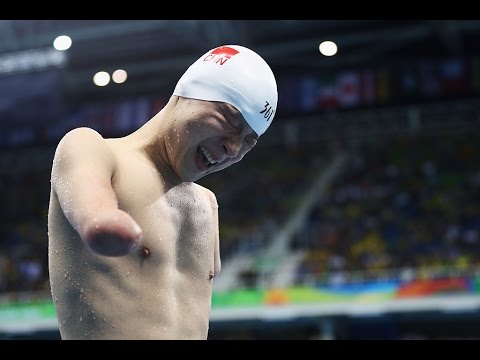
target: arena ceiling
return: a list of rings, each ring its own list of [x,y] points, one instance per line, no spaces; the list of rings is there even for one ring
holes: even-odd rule
[[[271,65],[278,77],[296,74],[324,74],[342,69],[376,67],[386,65],[393,66],[415,60],[441,58],[452,56],[470,56],[480,54],[480,21],[476,20],[0,20],[0,55],[50,47],[56,35],[67,34],[73,39],[73,46],[68,50],[67,61],[64,69],[67,99],[73,103],[78,103],[148,94],[170,94],[178,78],[189,65],[207,50],[221,44],[243,44],[259,52]],[[108,86],[101,88],[95,87],[91,79],[94,73],[101,70],[112,71],[118,68],[128,70],[129,78],[122,86]],[[318,50],[318,44],[324,40],[334,40],[340,49],[335,57],[323,57]]]

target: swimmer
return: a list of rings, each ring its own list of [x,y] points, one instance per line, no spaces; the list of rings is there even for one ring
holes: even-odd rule
[[[222,170],[239,161],[251,150],[272,122],[276,111],[278,95],[275,77],[269,65],[256,52],[239,45],[226,45],[208,51],[189,67],[179,80],[167,104],[141,127],[125,137],[107,139],[91,128],[77,128],[67,133],[58,144],[53,161],[48,221],[50,286],[62,339],[208,339],[213,280],[220,270],[218,205],[214,193],[194,182],[208,174]]]

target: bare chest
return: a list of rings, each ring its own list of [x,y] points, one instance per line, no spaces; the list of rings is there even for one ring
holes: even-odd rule
[[[192,266],[207,259],[211,259],[218,230],[216,226],[215,216],[210,199],[201,187],[193,183],[184,183],[174,186],[167,186],[158,175],[144,168],[138,168],[135,176],[129,176],[117,177],[114,187],[119,203],[119,207],[130,213],[142,228],[144,236],[144,245],[148,247],[150,259],[171,263],[181,262],[188,266]]]

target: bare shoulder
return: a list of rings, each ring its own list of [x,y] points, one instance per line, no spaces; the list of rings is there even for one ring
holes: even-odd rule
[[[87,154],[94,154],[98,156],[107,155],[111,153],[111,149],[106,141],[96,130],[85,127],[81,127],[72,130],[65,134],[58,144],[56,156],[60,153],[63,155],[80,156]]]
[[[89,128],[85,127],[81,127],[72,130],[65,134],[59,143],[57,148],[64,150],[72,147],[79,148],[83,148],[86,150],[92,146],[97,147],[106,147],[107,145],[105,140],[96,130]]]
[[[194,183],[194,184],[200,193],[204,194],[210,201],[213,207],[217,208],[218,206],[216,195],[215,196],[214,192],[207,188],[198,184]]]
[[[89,164],[93,166],[98,164],[106,167],[112,169],[115,162],[113,152],[107,141],[95,130],[86,127],[80,127],[72,130],[65,134],[59,143],[56,149],[54,159],[54,167],[70,168],[74,164]]]

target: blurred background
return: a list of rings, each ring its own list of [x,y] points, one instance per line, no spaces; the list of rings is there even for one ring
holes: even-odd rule
[[[215,192],[219,203],[222,271],[214,283],[210,339],[480,339],[480,149],[479,145],[480,101],[480,20],[38,20],[0,20],[0,317],[0,339],[60,339],[49,287],[47,255],[47,218],[52,160],[56,145],[65,132],[80,126],[93,127],[105,137],[120,137],[137,129],[165,105],[176,83],[188,66],[207,50],[223,44],[242,44],[260,53],[271,66],[278,80],[279,102],[274,124],[242,162],[198,181]]]

